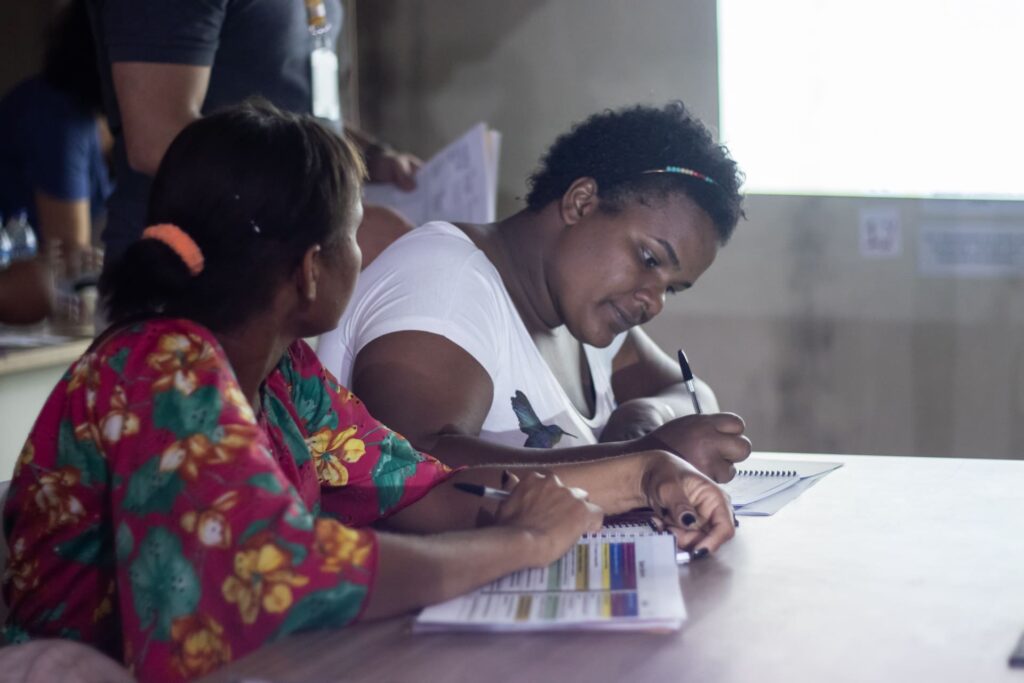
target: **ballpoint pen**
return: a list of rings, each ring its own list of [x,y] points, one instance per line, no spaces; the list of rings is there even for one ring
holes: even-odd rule
[[[693,406],[696,414],[702,414],[702,410],[698,399],[695,387],[693,374],[683,350],[679,348],[678,353],[678,359],[680,368],[684,382],[689,390]]]
[[[508,498],[511,494],[507,491],[486,486],[461,482],[453,483],[454,488],[460,491],[474,495],[492,499],[501,500]]]

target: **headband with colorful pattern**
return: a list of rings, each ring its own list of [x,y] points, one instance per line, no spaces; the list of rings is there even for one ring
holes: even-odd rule
[[[651,174],[670,173],[690,176],[704,181],[715,186],[719,185],[713,178],[692,169],[678,166],[667,166],[659,169],[653,169],[645,171],[641,174]]]

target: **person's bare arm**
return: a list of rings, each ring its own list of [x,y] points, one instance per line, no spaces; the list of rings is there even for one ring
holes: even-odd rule
[[[633,328],[613,361],[612,387],[618,406],[610,418],[601,436],[602,442],[616,441],[641,437],[669,421],[695,412],[690,394],[682,379],[678,363],[655,344],[642,329]],[[695,378],[695,386],[703,413],[719,413],[719,405],[715,394],[705,382]]]
[[[595,532],[600,528],[603,516],[601,509],[585,500],[582,494],[563,485],[556,477],[530,473],[512,489],[510,497],[497,506],[494,516],[494,525],[488,528],[443,533],[425,537],[381,533],[379,537],[378,575],[364,617],[370,619],[390,616],[455,597],[506,574],[525,568],[546,566],[563,555],[583,533]]]
[[[652,520],[674,533],[679,547],[700,553],[713,552],[735,534],[732,510],[723,491],[691,466],[668,453],[648,452],[597,462],[558,466],[544,473],[518,469],[499,484],[500,470],[493,468],[475,468],[459,473],[455,478],[513,489],[510,497],[499,504],[453,490],[450,481],[432,490],[426,497],[387,520],[393,529],[418,532],[483,524],[494,524],[483,529],[450,531],[428,536],[380,534],[377,584],[364,616],[369,619],[390,616],[455,597],[498,577],[523,568],[545,566],[562,556],[583,533],[599,530],[604,514],[646,505],[652,507]],[[478,521],[483,512],[488,520]],[[597,501],[610,505],[603,509]]]
[[[164,154],[175,136],[187,125],[200,117],[208,87],[211,69],[207,66],[138,62],[115,62],[112,66],[113,81],[121,117],[128,161],[133,170],[150,176],[154,175]]]
[[[732,536],[734,531],[730,504],[723,491],[692,465],[665,451],[651,450],[596,461],[552,465],[543,469],[527,465],[513,465],[506,467],[471,467],[455,474],[450,480],[434,488],[428,495],[381,523],[383,527],[405,532],[424,533],[468,529],[491,524],[495,518],[495,502],[469,495],[454,488],[456,482],[468,482],[496,488],[506,488],[511,480],[535,476],[536,471],[555,476],[563,483],[579,491],[607,514],[616,514],[640,508],[651,508],[651,516],[659,524],[675,533],[680,547],[690,549],[703,547],[712,552]]]
[[[90,203],[88,199],[69,200],[61,199],[37,189],[34,196],[37,216],[37,228],[45,241],[52,242],[58,239],[66,253],[75,249],[85,249],[90,246],[91,232]]]
[[[419,450],[430,453],[448,465],[544,465],[593,461],[646,450],[666,449],[680,456],[716,481],[728,481],[734,474],[734,463],[748,457],[751,447],[740,418],[730,414],[711,414],[674,419],[637,438],[590,445],[559,448],[555,454],[551,450],[509,446],[489,442],[479,437],[483,422],[492,403],[493,385],[486,370],[465,350],[442,336],[424,332],[405,331],[385,335],[366,345],[357,355],[353,368],[351,388],[378,420],[405,436]]]
[[[416,189],[416,173],[424,163],[416,156],[406,152],[400,152],[363,131],[346,125],[345,130],[346,136],[355,143],[362,153],[366,162],[370,182],[393,184],[402,190],[409,191]]]
[[[419,450],[428,452],[447,464],[454,466],[473,464],[551,464],[553,460],[571,462],[599,459],[637,450],[636,444],[623,443],[583,446],[559,449],[556,457],[546,449],[519,448],[491,443],[479,438],[480,430],[492,402],[493,385],[485,369],[467,352],[446,338],[426,332],[405,331],[385,335],[368,344],[358,353],[353,368],[352,389],[377,419],[403,435]]]

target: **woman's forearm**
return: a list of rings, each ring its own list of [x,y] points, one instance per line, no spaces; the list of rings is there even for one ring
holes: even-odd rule
[[[413,443],[419,450],[429,453],[449,466],[472,466],[485,465],[490,466],[527,465],[549,467],[557,463],[568,463],[600,460],[638,450],[638,445],[630,441],[599,444],[592,444],[556,449],[517,447],[489,442],[477,436],[459,435],[441,435],[430,443]]]
[[[537,554],[529,532],[509,526],[496,526],[484,529],[451,532],[428,536],[414,536],[383,533],[379,535],[378,568],[373,590],[363,618],[372,619],[392,616],[456,597],[507,574],[530,566]]]
[[[632,453],[591,462],[553,464],[549,462],[545,466],[518,464],[470,467],[457,473],[448,481],[432,489],[428,495],[380,524],[383,528],[412,533],[436,533],[445,531],[470,529],[491,525],[498,501],[481,498],[455,489],[453,484],[460,482],[478,484],[494,488],[504,488],[503,473],[507,471],[521,477],[525,471],[553,471],[565,485],[587,490],[589,500],[603,509],[606,514],[615,514],[647,505],[642,492],[647,453]]]

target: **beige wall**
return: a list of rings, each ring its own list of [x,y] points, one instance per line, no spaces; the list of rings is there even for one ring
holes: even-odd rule
[[[754,196],[747,200],[748,219],[695,290],[675,300],[648,329],[666,349],[684,344],[696,369],[718,390],[723,406],[745,415],[755,446],[762,449],[1020,458],[1024,450],[1024,300],[1020,279],[972,280],[918,276],[915,235],[926,207],[919,201]],[[718,120],[714,0],[395,0],[359,2],[360,78],[363,126],[426,156],[477,120],[485,120],[503,132],[499,215],[521,208],[526,177],[549,142],[571,122],[605,107],[680,98],[709,123]],[[858,217],[861,207],[897,208],[903,221],[904,255],[892,260],[865,260],[858,251]],[[928,220],[953,223],[933,206]]]

